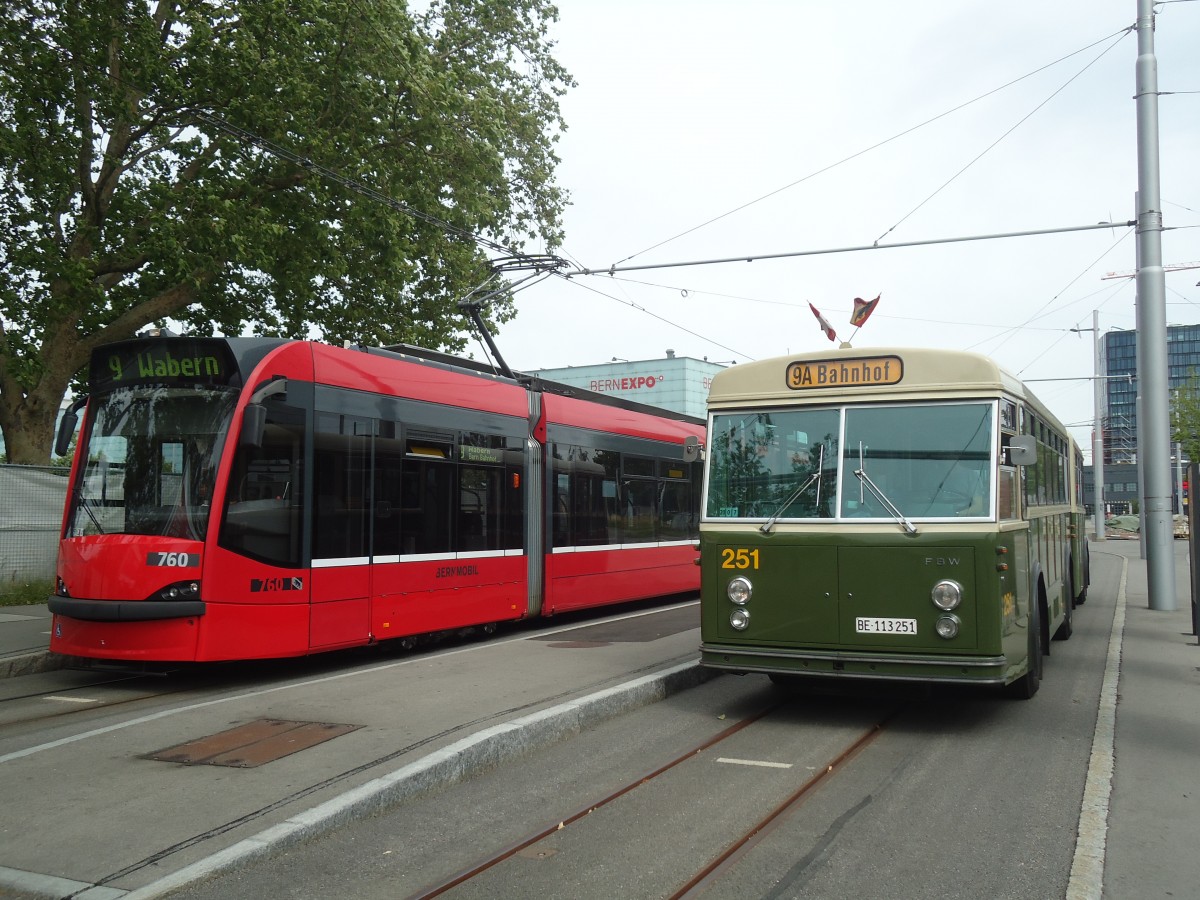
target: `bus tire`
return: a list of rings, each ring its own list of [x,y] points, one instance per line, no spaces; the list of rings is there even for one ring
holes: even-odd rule
[[[1039,690],[1043,668],[1043,655],[1041,626],[1038,602],[1031,603],[1027,629],[1028,643],[1027,672],[1006,687],[1006,692],[1011,698],[1026,700],[1031,699]]]
[[[1063,621],[1053,635],[1054,640],[1064,641],[1069,639],[1073,633],[1073,617],[1074,597],[1068,597],[1065,603],[1065,611]]]
[[[1075,599],[1075,606],[1083,605],[1086,602],[1088,594],[1088,588],[1090,584],[1090,552],[1085,546],[1084,555],[1084,563],[1082,569],[1082,576],[1083,584],[1081,589]]]

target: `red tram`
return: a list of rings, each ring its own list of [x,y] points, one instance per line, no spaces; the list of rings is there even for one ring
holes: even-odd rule
[[[50,650],[80,657],[146,661],[209,661],[293,656],[699,589],[699,570],[694,563],[700,488],[699,462],[685,460],[685,440],[704,437],[702,421],[532,378],[506,379],[473,362],[407,347],[342,349],[314,342],[250,338],[141,338],[98,348],[92,355],[86,412],[75,455],[59,550]]]

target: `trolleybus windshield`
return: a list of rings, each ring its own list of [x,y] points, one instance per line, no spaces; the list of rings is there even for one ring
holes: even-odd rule
[[[156,535],[203,540],[208,523],[217,463],[237,398],[235,390],[144,386],[117,389],[92,398],[86,444],[79,448],[86,460],[71,500],[68,536],[75,537],[94,534],[129,534]]]
[[[709,472],[705,514],[706,518],[896,520],[896,511],[906,519],[986,518],[992,516],[996,440],[994,401],[971,403],[928,403],[839,407],[814,407],[714,413],[709,444]]]

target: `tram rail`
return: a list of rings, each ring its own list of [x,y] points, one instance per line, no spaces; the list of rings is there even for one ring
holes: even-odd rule
[[[652,769],[630,779],[620,786],[556,819],[551,823],[489,854],[441,881],[432,884],[409,896],[409,900],[431,900],[473,880],[550,836],[584,820],[593,813],[673,770],[678,766],[719,745],[748,728],[768,718],[786,703],[781,699],[750,714]],[[779,822],[880,736],[887,725],[900,713],[902,706],[893,706],[869,726],[862,728],[797,789],[735,839],[670,896],[674,900],[696,896],[732,866]]]

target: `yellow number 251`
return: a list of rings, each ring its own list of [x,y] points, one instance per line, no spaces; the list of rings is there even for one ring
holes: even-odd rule
[[[759,566],[759,550],[742,548],[722,548],[722,569],[752,569],[757,570]]]

